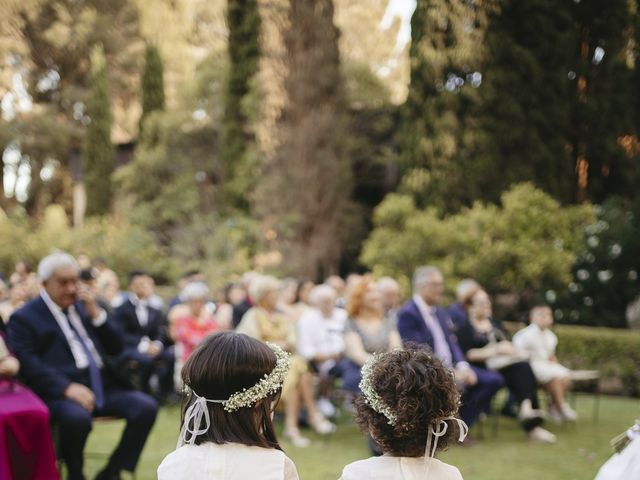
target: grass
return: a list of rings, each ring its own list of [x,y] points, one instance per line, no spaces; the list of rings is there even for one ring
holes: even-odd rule
[[[438,456],[442,461],[458,466],[466,480],[496,480],[517,478],[521,480],[570,480],[593,479],[601,465],[611,454],[609,440],[630,426],[640,414],[640,404],[637,399],[601,396],[599,421],[593,419],[593,396],[579,395],[576,406],[581,418],[576,425],[547,427],[559,436],[556,445],[541,445],[529,443],[512,419],[499,418],[496,432],[495,417],[490,418],[484,426],[484,438],[471,448],[454,447]],[[343,466],[355,460],[369,457],[366,441],[346,414],[338,419],[338,432],[325,438],[309,433],[314,442],[312,448],[296,449],[283,441],[283,448],[296,464],[302,480],[326,480],[339,478]],[[177,407],[169,407],[162,410],[146,446],[135,477],[140,480],[156,479],[156,469],[166,454],[174,449],[178,433],[179,411]],[[91,434],[87,448],[86,470],[90,479],[100,469],[119,437],[124,423],[117,421],[106,424],[97,424]],[[480,433],[477,429],[471,433],[477,438]]]

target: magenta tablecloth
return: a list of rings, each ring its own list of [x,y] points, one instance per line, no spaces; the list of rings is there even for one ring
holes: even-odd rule
[[[59,476],[56,468],[55,453],[51,435],[48,410],[44,403],[28,389],[17,383],[10,383],[5,380],[0,380],[0,480],[58,480]]]

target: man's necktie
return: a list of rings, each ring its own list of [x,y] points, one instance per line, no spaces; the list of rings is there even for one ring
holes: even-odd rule
[[[83,349],[88,360],[89,366],[88,366],[91,390],[92,390],[95,396],[95,403],[96,409],[101,410],[104,406],[104,389],[100,369],[88,346],[74,326],[66,313],[65,313],[70,327]]]

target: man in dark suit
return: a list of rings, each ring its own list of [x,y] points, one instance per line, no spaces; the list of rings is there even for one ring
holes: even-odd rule
[[[165,318],[162,312],[148,304],[152,292],[147,274],[141,271],[135,271],[130,274],[129,281],[129,293],[121,305],[114,310],[113,317],[124,335],[124,349],[119,358],[119,365],[123,366],[132,361],[136,363],[140,378],[141,387],[144,392],[151,393],[150,382],[152,375],[157,374],[159,383],[158,398],[162,400],[166,395],[173,393],[173,379],[175,359],[173,349],[167,335]]]
[[[416,270],[413,280],[414,296],[401,309],[398,314],[398,329],[404,343],[414,343],[428,346],[443,363],[454,372],[457,384],[463,391],[461,414],[462,419],[471,427],[480,414],[488,410],[491,398],[503,384],[502,377],[496,372],[475,367],[468,364],[452,330],[453,324],[447,312],[437,306],[441,299],[444,291],[443,276],[437,268],[428,266]]]
[[[8,334],[11,347],[20,361],[23,380],[48,404],[53,422],[58,425],[61,456],[65,463],[71,480],[83,480],[83,450],[95,416],[117,416],[126,419],[126,427],[119,443],[106,466],[95,479],[119,479],[121,470],[134,471],[148,435],[155,421],[158,407],[154,399],[144,393],[129,390],[119,382],[116,373],[110,369],[107,355],[118,355],[123,349],[123,337],[104,310],[100,309],[89,289],[78,281],[79,267],[75,259],[66,253],[55,253],[41,260],[38,271],[43,286],[40,295],[26,304],[12,315],[8,327]]]

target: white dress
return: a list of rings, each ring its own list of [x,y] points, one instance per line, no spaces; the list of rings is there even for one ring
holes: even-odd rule
[[[570,370],[556,362],[549,361],[554,356],[558,341],[557,336],[549,329],[542,330],[536,324],[531,324],[515,334],[512,340],[515,347],[528,356],[532,369],[537,380],[540,384],[545,384],[556,378],[570,377]]]
[[[640,424],[634,433],[632,429],[628,434],[632,441],[619,453],[614,454],[601,468],[598,473],[595,480],[633,480],[640,479]]]
[[[414,458],[406,457],[396,457],[384,455],[379,457],[372,457],[368,459],[354,462],[344,467],[341,478],[341,480],[434,480],[463,480],[463,477],[457,468],[442,462],[434,458],[427,477],[424,457],[418,457]]]
[[[211,442],[207,442],[200,445],[185,445],[166,456],[158,468],[158,480],[233,480],[237,479],[276,480],[299,480],[295,465],[282,451],[278,450],[233,443],[219,445]]]

